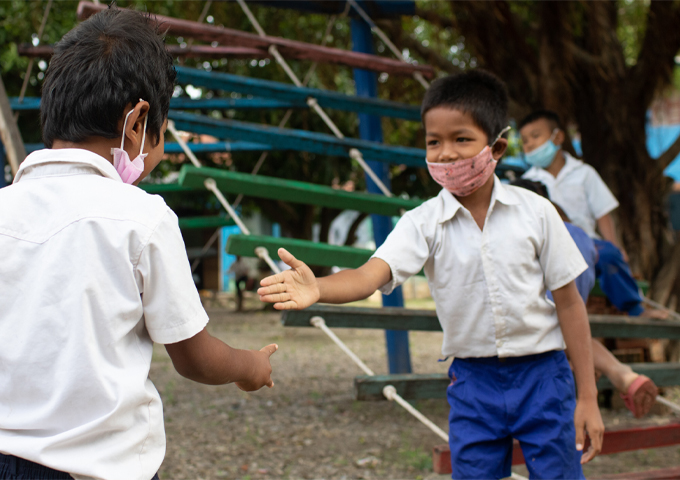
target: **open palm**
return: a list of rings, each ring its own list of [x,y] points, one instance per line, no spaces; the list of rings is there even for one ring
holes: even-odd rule
[[[261,301],[273,303],[276,310],[300,310],[310,306],[319,300],[319,291],[316,279],[310,268],[304,263],[296,258],[286,250],[280,247],[278,254],[282,261],[291,267],[291,269],[265,278],[260,282],[261,286],[258,291]]]

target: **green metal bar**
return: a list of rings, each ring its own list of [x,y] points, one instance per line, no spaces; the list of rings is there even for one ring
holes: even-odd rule
[[[388,385],[393,385],[399,395],[408,400],[433,399],[441,399],[446,398],[446,390],[450,382],[447,374],[442,373],[438,374],[406,374],[367,376],[357,376],[354,381],[355,397],[358,400],[370,401],[385,400],[381,390]],[[666,387],[680,385],[680,363],[635,363],[630,365],[635,372],[648,376],[657,386]],[[613,385],[603,376],[597,383],[598,390],[613,389]]]
[[[182,217],[178,219],[179,227],[184,230],[193,229],[216,228],[235,225],[235,222],[231,218],[220,215],[215,216],[193,217]]]
[[[595,285],[591,292],[590,291],[590,296],[595,297],[606,297],[605,293],[602,290],[599,281],[596,281]],[[637,281],[638,286],[643,293],[643,295],[647,295],[649,288],[649,282],[642,280]]]
[[[201,190],[205,190],[205,187],[199,188],[188,187],[182,186],[177,183],[160,184],[144,183],[140,183],[139,187],[148,193],[153,194],[178,193],[188,193],[195,192]]]
[[[421,200],[413,200],[361,192],[349,192],[339,189],[303,182],[249,174],[207,167],[199,168],[185,164],[180,171],[178,183],[185,187],[204,188],[204,181],[209,178],[215,179],[219,189],[224,193],[243,194],[253,197],[315,205],[332,208],[355,210],[362,212],[393,216],[399,215],[402,209],[409,210],[421,204]]]
[[[297,239],[247,235],[230,235],[226,247],[227,252],[233,255],[238,255],[252,257],[256,256],[254,252],[256,247],[266,247],[272,259],[276,261],[280,260],[277,251],[282,247],[286,249],[299,259],[310,265],[331,267],[336,265],[351,268],[356,268],[364,264],[372,256],[373,251],[351,247],[330,245]]]

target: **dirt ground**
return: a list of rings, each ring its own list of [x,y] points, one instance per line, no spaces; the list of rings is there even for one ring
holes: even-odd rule
[[[247,395],[232,385],[216,387],[196,384],[181,377],[175,372],[164,348],[156,345],[150,376],[163,397],[167,437],[167,454],[159,473],[161,479],[264,479],[268,478],[305,479],[445,479],[432,472],[431,447],[444,442],[397,405],[386,402],[358,402],[353,399],[353,378],[361,372],[322,332],[312,328],[282,328],[279,313],[258,311],[235,314],[224,308],[209,307],[211,333],[237,348],[259,348],[270,343],[279,343],[280,349],[272,358],[275,387]],[[586,476],[647,470],[680,465],[680,446],[597,457],[585,470]],[[383,332],[371,330],[336,330],[337,334],[377,373],[387,373]],[[412,361],[415,372],[446,372],[448,364],[438,362],[442,333],[411,332]],[[665,412],[637,422],[627,411],[604,411],[605,424],[609,428],[666,423],[673,418]],[[448,406],[443,400],[429,400],[416,403],[419,409],[446,431]],[[515,470],[519,474],[528,475],[522,467]]]

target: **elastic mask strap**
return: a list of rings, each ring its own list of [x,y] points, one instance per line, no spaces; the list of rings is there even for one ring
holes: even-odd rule
[[[143,152],[143,150],[145,142],[145,138],[147,126],[148,117],[148,113],[147,111],[147,115],[145,118],[143,135],[140,148],[140,156]]]
[[[552,142],[556,136],[559,131],[558,127],[557,129],[556,127],[553,131],[549,140],[550,141]]]
[[[124,142],[126,127],[127,121],[129,117],[134,110],[134,108],[130,110],[130,111],[126,116],[124,121],[124,125],[121,141],[120,151],[124,149]]]
[[[493,147],[502,136],[502,135],[511,130],[511,126],[506,126],[498,135],[490,146],[491,147]]]
[[[125,132],[128,119],[131,114],[134,110],[134,106],[128,113],[125,118],[124,123],[123,134],[122,134],[120,150],[124,150],[124,144]],[[142,153],[145,140],[146,129],[148,118],[148,112],[147,115],[145,119],[143,136],[142,141],[142,146],[140,150],[140,154]],[[139,102],[144,101],[140,97]]]

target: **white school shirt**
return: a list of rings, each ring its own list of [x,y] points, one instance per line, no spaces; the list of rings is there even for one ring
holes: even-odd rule
[[[495,177],[493,192],[483,231],[479,229],[470,212],[448,191],[442,190],[439,195],[405,214],[383,244],[372,256],[384,260],[391,268],[392,280],[380,289],[386,295],[411,276],[424,269],[444,334],[442,355],[462,358],[499,356],[512,357],[541,353],[565,348],[554,304],[546,298],[546,292],[566,285],[587,269],[587,265],[555,209],[549,201],[525,189],[504,185]]]
[[[77,479],[148,480],[157,472],[166,451],[161,398],[149,378],[153,342],[174,343],[192,337],[203,329],[208,320],[195,287],[176,217],[160,196],[150,195],[134,186],[124,184],[111,163],[90,151],[76,149],[35,151],[23,162],[13,184],[0,190],[0,317],[0,451],[69,473]]]
[[[592,238],[600,238],[596,232],[597,220],[617,208],[620,204],[594,168],[580,160],[576,159],[564,151],[565,164],[556,177],[544,169],[537,167],[531,167],[522,177],[526,179],[543,183],[547,188],[552,201],[562,208],[573,224],[581,228]]]

